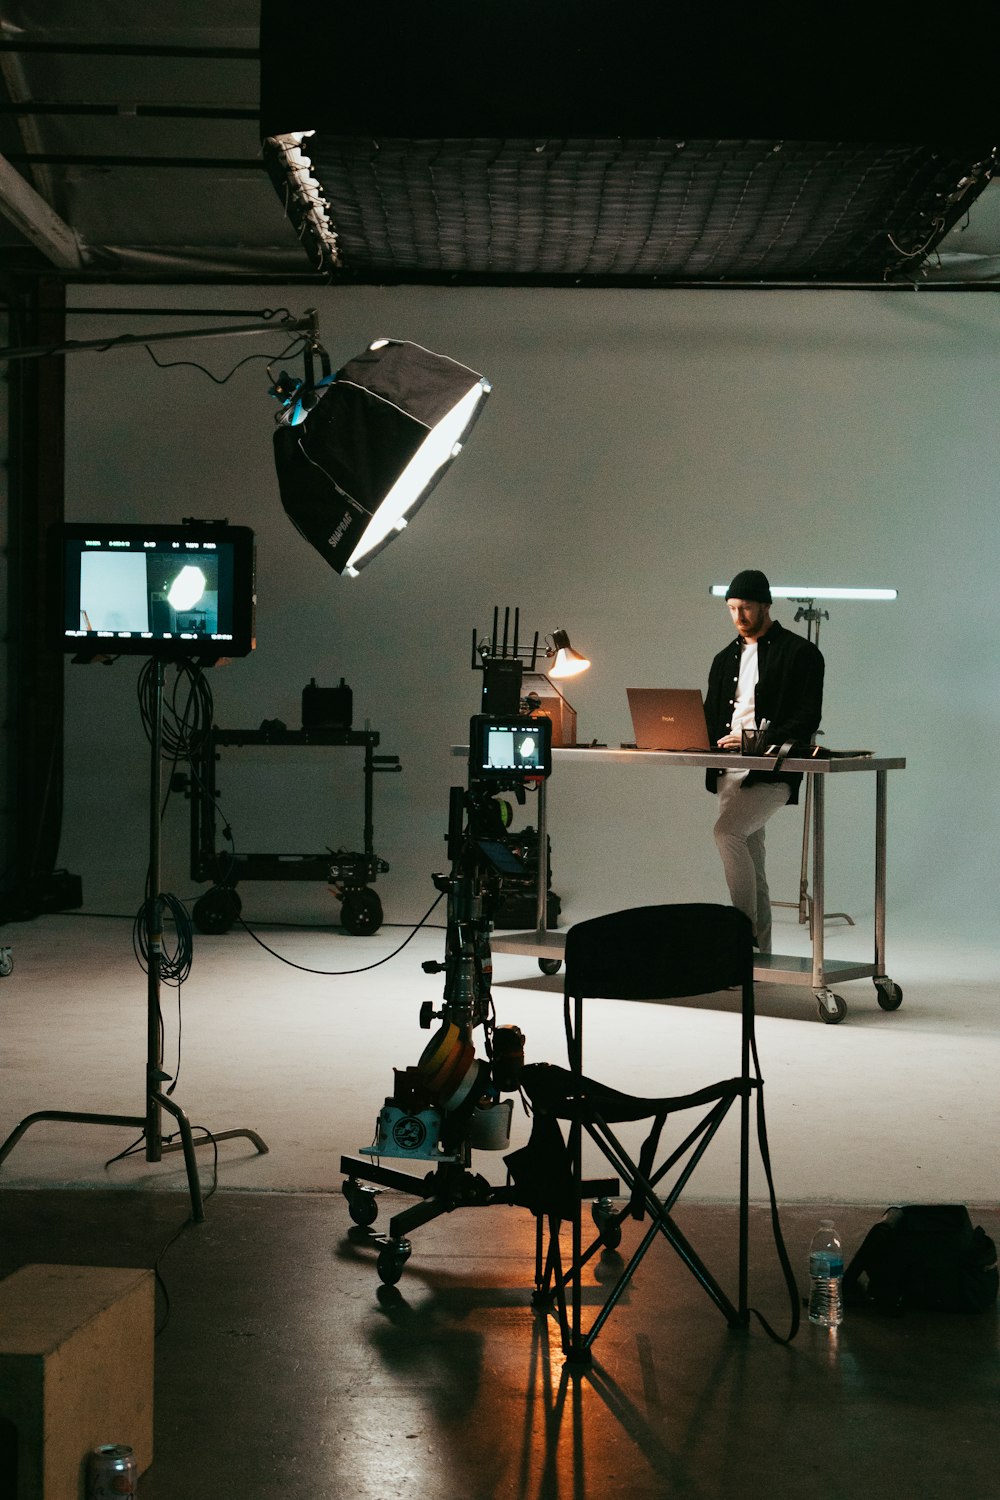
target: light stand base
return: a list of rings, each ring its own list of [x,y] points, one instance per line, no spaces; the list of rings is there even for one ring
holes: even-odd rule
[[[237,1137],[249,1138],[259,1154],[267,1154],[269,1148],[257,1133],[249,1129],[233,1129],[195,1141],[188,1117],[180,1107],[165,1095],[157,1094],[151,1097],[155,1104],[169,1113],[177,1120],[181,1140],[177,1142],[158,1140],[154,1145],[155,1154],[150,1155],[147,1141],[147,1160],[160,1160],[164,1153],[183,1150],[192,1208],[192,1220],[197,1223],[204,1222],[204,1201],[194,1152],[197,1146]],[[33,1124],[43,1121],[106,1125],[145,1130],[147,1117],[56,1110],[37,1111],[23,1119],[0,1145],[0,1165],[5,1160],[20,1139]]]
[[[58,1110],[38,1111],[24,1118],[0,1146],[0,1165],[32,1124],[42,1121],[118,1126],[141,1130],[147,1162],[159,1162],[168,1151],[183,1150],[194,1223],[204,1221],[204,1203],[195,1154],[196,1146],[241,1136],[251,1141],[259,1154],[267,1154],[268,1148],[259,1135],[248,1129],[234,1129],[216,1135],[209,1132],[195,1143],[190,1122],[182,1108],[156,1086],[170,1075],[163,1073],[160,1003],[162,937],[162,900],[160,894],[160,836],[163,738],[162,729],[165,664],[163,658],[150,658],[151,701],[148,706],[148,727],[150,746],[149,815],[149,870],[147,881],[148,896],[145,909],[149,939],[147,979],[147,1050],[144,1083],[146,1114],[134,1116]],[[161,1117],[164,1110],[177,1121],[180,1142],[166,1141],[161,1134]]]

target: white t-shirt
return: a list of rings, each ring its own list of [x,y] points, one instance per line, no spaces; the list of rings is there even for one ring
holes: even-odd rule
[[[744,642],[742,649],[730,733],[739,735],[744,728],[756,728],[755,690],[759,677],[758,642]],[[748,774],[746,770],[738,770],[724,773],[741,780]]]

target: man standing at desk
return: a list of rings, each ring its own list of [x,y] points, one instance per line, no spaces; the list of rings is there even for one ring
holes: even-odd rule
[[[726,750],[739,750],[743,728],[767,727],[767,744],[809,743],[820,726],[825,662],[818,648],[801,636],[786,630],[770,617],[771,593],[767,577],[757,569],[739,571],[727,590],[726,601],[738,637],[712,661],[705,707],[709,741]],[[733,906],[745,912],[754,924],[755,943],[762,954],[771,952],[771,910],[765,870],[764,824],[781,806],[797,804],[801,774],[707,770],[706,787],[719,796],[719,813],[713,831],[721,856]]]

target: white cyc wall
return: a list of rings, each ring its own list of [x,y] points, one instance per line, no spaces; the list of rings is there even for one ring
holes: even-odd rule
[[[369,721],[405,770],[375,780],[375,848],[392,868],[379,882],[387,922],[416,920],[435,898],[429,875],[444,867],[449,786],[463,777],[449,746],[465,739],[482,680],[470,670],[471,630],[489,631],[494,605],[520,607],[523,631],[565,629],[595,665],[567,688],[583,738],[615,744],[630,737],[626,686],[704,686],[710,658],[730,637],[726,608],[707,589],[745,566],[762,567],[774,582],[896,586],[898,603],[831,603],[820,636],[827,662],[826,743],[907,756],[908,770],[890,776],[889,923],[932,923],[943,933],[993,941],[997,903],[990,885],[1000,821],[988,763],[998,736],[998,664],[993,638],[1000,445],[995,409],[1000,306],[995,296],[951,293],[674,292],[399,288],[182,289],[156,292],[166,307],[314,306],[335,368],[379,334],[412,339],[467,363],[493,381],[493,392],[464,452],[405,532],[356,580],[337,578],[298,535],[280,507],[271,451],[274,409],[261,359],[216,385],[189,361],[223,376],[250,353],[281,359],[281,336],[154,345],[162,370],[141,347],[75,356],[68,362],[67,513],[71,519],[172,522],[187,516],[227,518],[255,529],[258,553],[257,652],[210,674],[219,724],[252,728],[268,717],[299,725],[302,687],[351,685],[357,728]],[[558,766],[549,788],[554,877],[567,920],[646,901],[727,899],[711,835],[713,806],[696,771]],[[136,662],[67,671],[66,808],[60,863],[82,874],[86,909],[133,911],[142,899],[147,841],[148,756],[135,701]],[[362,846],[361,756],[314,750],[228,753],[218,769],[223,808],[240,851],[314,852]],[[829,787],[829,906],[870,913],[874,778],[855,776]],[[335,921],[336,909],[322,885],[244,885],[244,914],[264,920]],[[769,831],[774,895],[797,894],[800,818],[789,811]],[[165,824],[165,888],[181,896],[196,893],[187,871],[187,805],[177,797]],[[199,324],[103,314],[70,318],[74,339]],[[75,290],[76,306],[152,305],[149,287]],[[775,615],[794,629],[794,605],[776,605]]]

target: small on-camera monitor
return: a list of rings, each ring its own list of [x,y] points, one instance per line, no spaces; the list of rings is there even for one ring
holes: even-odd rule
[[[477,845],[483,855],[498,873],[523,878],[530,873],[527,862],[498,840],[478,839]]]
[[[145,526],[71,522],[56,527],[55,561],[60,573],[58,634],[62,649],[85,656],[130,654],[169,658],[188,656],[213,659],[244,656],[254,650],[255,610],[254,539],[250,528],[210,523]]]
[[[534,718],[515,716],[507,717],[475,715],[470,722],[470,776],[476,780],[548,777],[551,771],[551,744],[552,720],[544,716]]]

